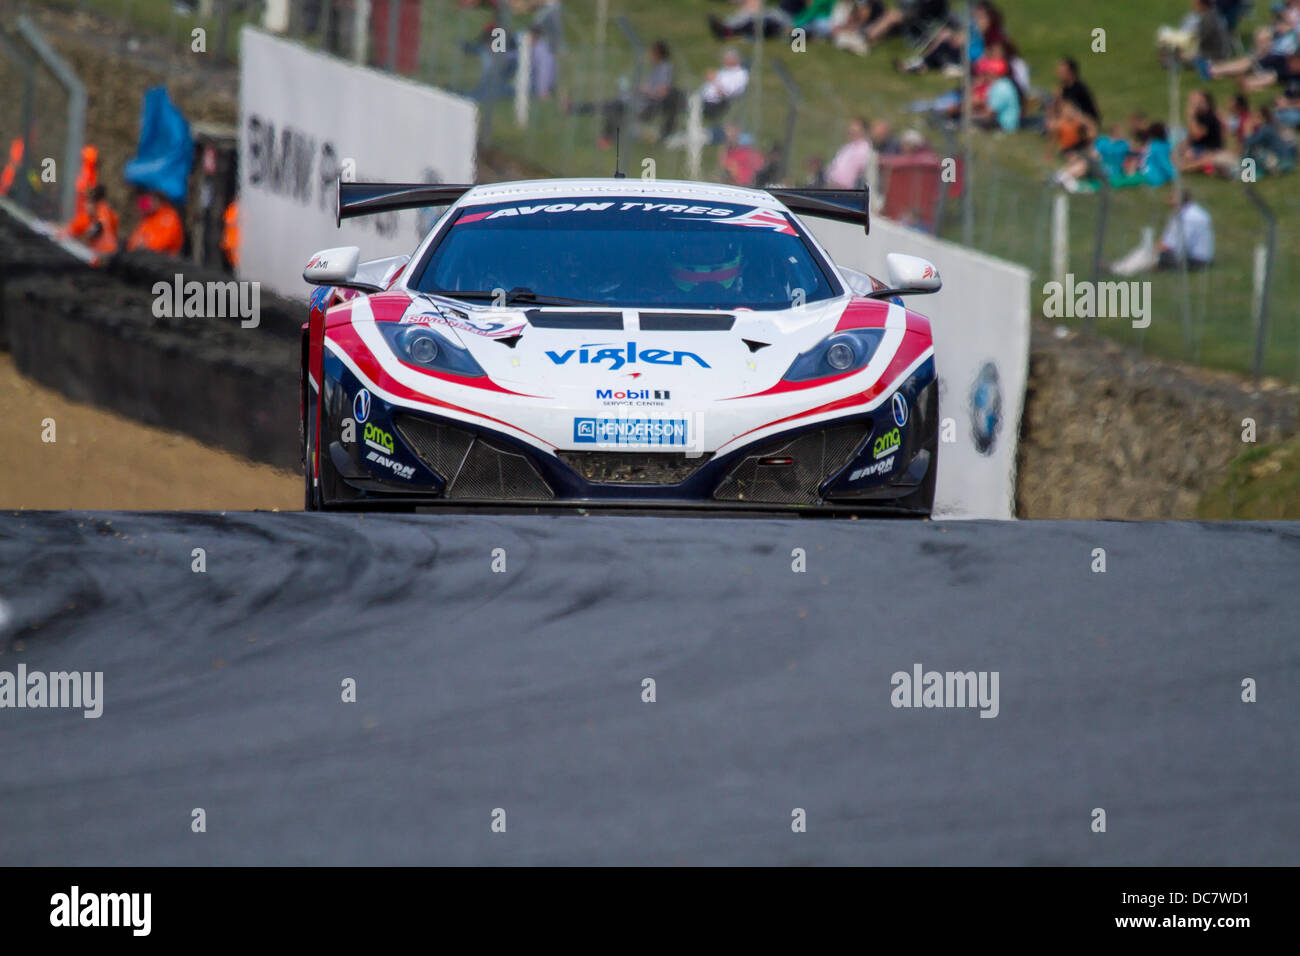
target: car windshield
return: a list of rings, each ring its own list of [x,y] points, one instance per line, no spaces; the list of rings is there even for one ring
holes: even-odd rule
[[[466,207],[428,257],[414,285],[419,291],[481,298],[495,297],[541,304],[596,304],[613,307],[777,310],[833,297],[841,293],[792,219],[783,212],[743,204],[626,197],[589,197],[519,201]]]

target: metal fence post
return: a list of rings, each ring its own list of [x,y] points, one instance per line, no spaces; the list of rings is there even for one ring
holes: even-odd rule
[[[780,168],[775,171],[778,178],[783,178],[792,168],[793,151],[799,107],[802,98],[800,90],[792,75],[780,60],[772,59],[773,69],[785,88],[787,95],[788,107],[782,145],[781,163]],[[878,198],[873,194],[871,200]]]
[[[1092,281],[1095,289],[1100,281],[1105,234],[1107,229],[1111,188],[1108,176],[1104,172],[1100,178],[1101,186],[1099,201],[1097,226],[1093,252],[1092,273]],[[1089,322],[1090,331],[1095,327],[1095,317],[1090,317]]]
[[[79,165],[84,133],[87,97],[84,85],[64,59],[56,53],[26,16],[20,16],[17,25],[18,32],[68,92],[67,123],[68,127],[64,161],[64,171],[60,185],[60,205],[63,219],[71,219],[76,209],[76,171]],[[28,160],[24,153],[24,166]],[[29,130],[23,134],[29,136]]]
[[[645,46],[636,30],[625,15],[620,15],[615,21],[631,49],[634,64],[631,85],[624,107],[622,126],[623,131],[631,133],[634,137],[640,135],[640,119],[643,106],[641,90],[645,60]]]
[[[703,124],[702,111],[702,96],[698,90],[689,95],[686,128],[687,179],[698,181],[701,174],[703,146],[709,141]]]
[[[1257,194],[1250,184],[1245,184],[1247,198],[1259,212],[1266,225],[1266,251],[1264,257],[1262,280],[1258,279],[1259,283],[1258,307],[1254,318],[1256,339],[1253,362],[1253,378],[1258,381],[1262,376],[1266,343],[1269,293],[1271,284],[1277,232],[1277,221],[1275,213]]]
[[[964,161],[962,174],[963,206],[963,243],[968,246],[973,246],[974,236],[974,192],[972,188],[973,147],[972,82],[970,51],[970,37],[962,45],[963,96],[962,103],[962,122]],[[973,0],[966,0],[964,27],[968,33],[972,28],[973,20]]]
[[[515,80],[514,101],[514,111],[516,123],[519,127],[528,127],[531,86],[530,82],[532,46],[532,34],[525,30],[521,32],[518,41],[518,55]]]
[[[1053,280],[1064,282],[1069,269],[1069,194],[1063,191],[1056,193],[1053,201],[1052,216],[1051,270]]]
[[[762,113],[762,79],[764,43],[764,21],[762,13],[753,26],[755,45],[749,87],[753,94],[748,104],[750,108],[749,127],[757,145],[761,139]]]

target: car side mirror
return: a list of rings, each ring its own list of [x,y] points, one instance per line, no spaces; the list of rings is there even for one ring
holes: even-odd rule
[[[369,292],[380,290],[371,283],[358,280],[357,273],[360,257],[359,246],[346,246],[323,250],[314,254],[309,260],[302,274],[304,281],[314,285],[347,287]]]
[[[939,291],[942,287],[942,280],[938,270],[929,260],[919,257],[897,253],[891,253],[886,256],[886,268],[890,288],[871,293],[871,298],[890,298],[901,295],[929,294]]]

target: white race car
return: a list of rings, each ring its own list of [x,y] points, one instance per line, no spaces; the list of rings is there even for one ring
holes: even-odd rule
[[[361,263],[357,247],[330,248],[311,257],[302,276],[316,286],[302,350],[303,455],[307,508],[539,505],[840,510],[929,515],[934,495],[939,409],[930,322],[903,307],[900,295],[938,290],[939,272],[926,260],[891,254],[888,284],[835,265],[795,214],[868,224],[866,191],[791,189],[753,190],[710,184],[613,178],[548,180],[475,186],[339,183],[339,219],[417,207],[449,206],[412,255]]]

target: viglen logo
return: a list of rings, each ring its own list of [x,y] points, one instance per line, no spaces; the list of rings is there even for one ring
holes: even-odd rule
[[[655,348],[639,351],[635,342],[628,342],[625,347],[607,346],[601,343],[586,344],[577,349],[571,349],[561,352],[547,350],[546,354],[554,364],[564,365],[577,353],[579,364],[597,364],[608,361],[610,370],[619,370],[625,365],[639,362],[661,365],[683,365],[686,359],[693,360],[700,368],[710,368],[709,364],[693,352]]]

